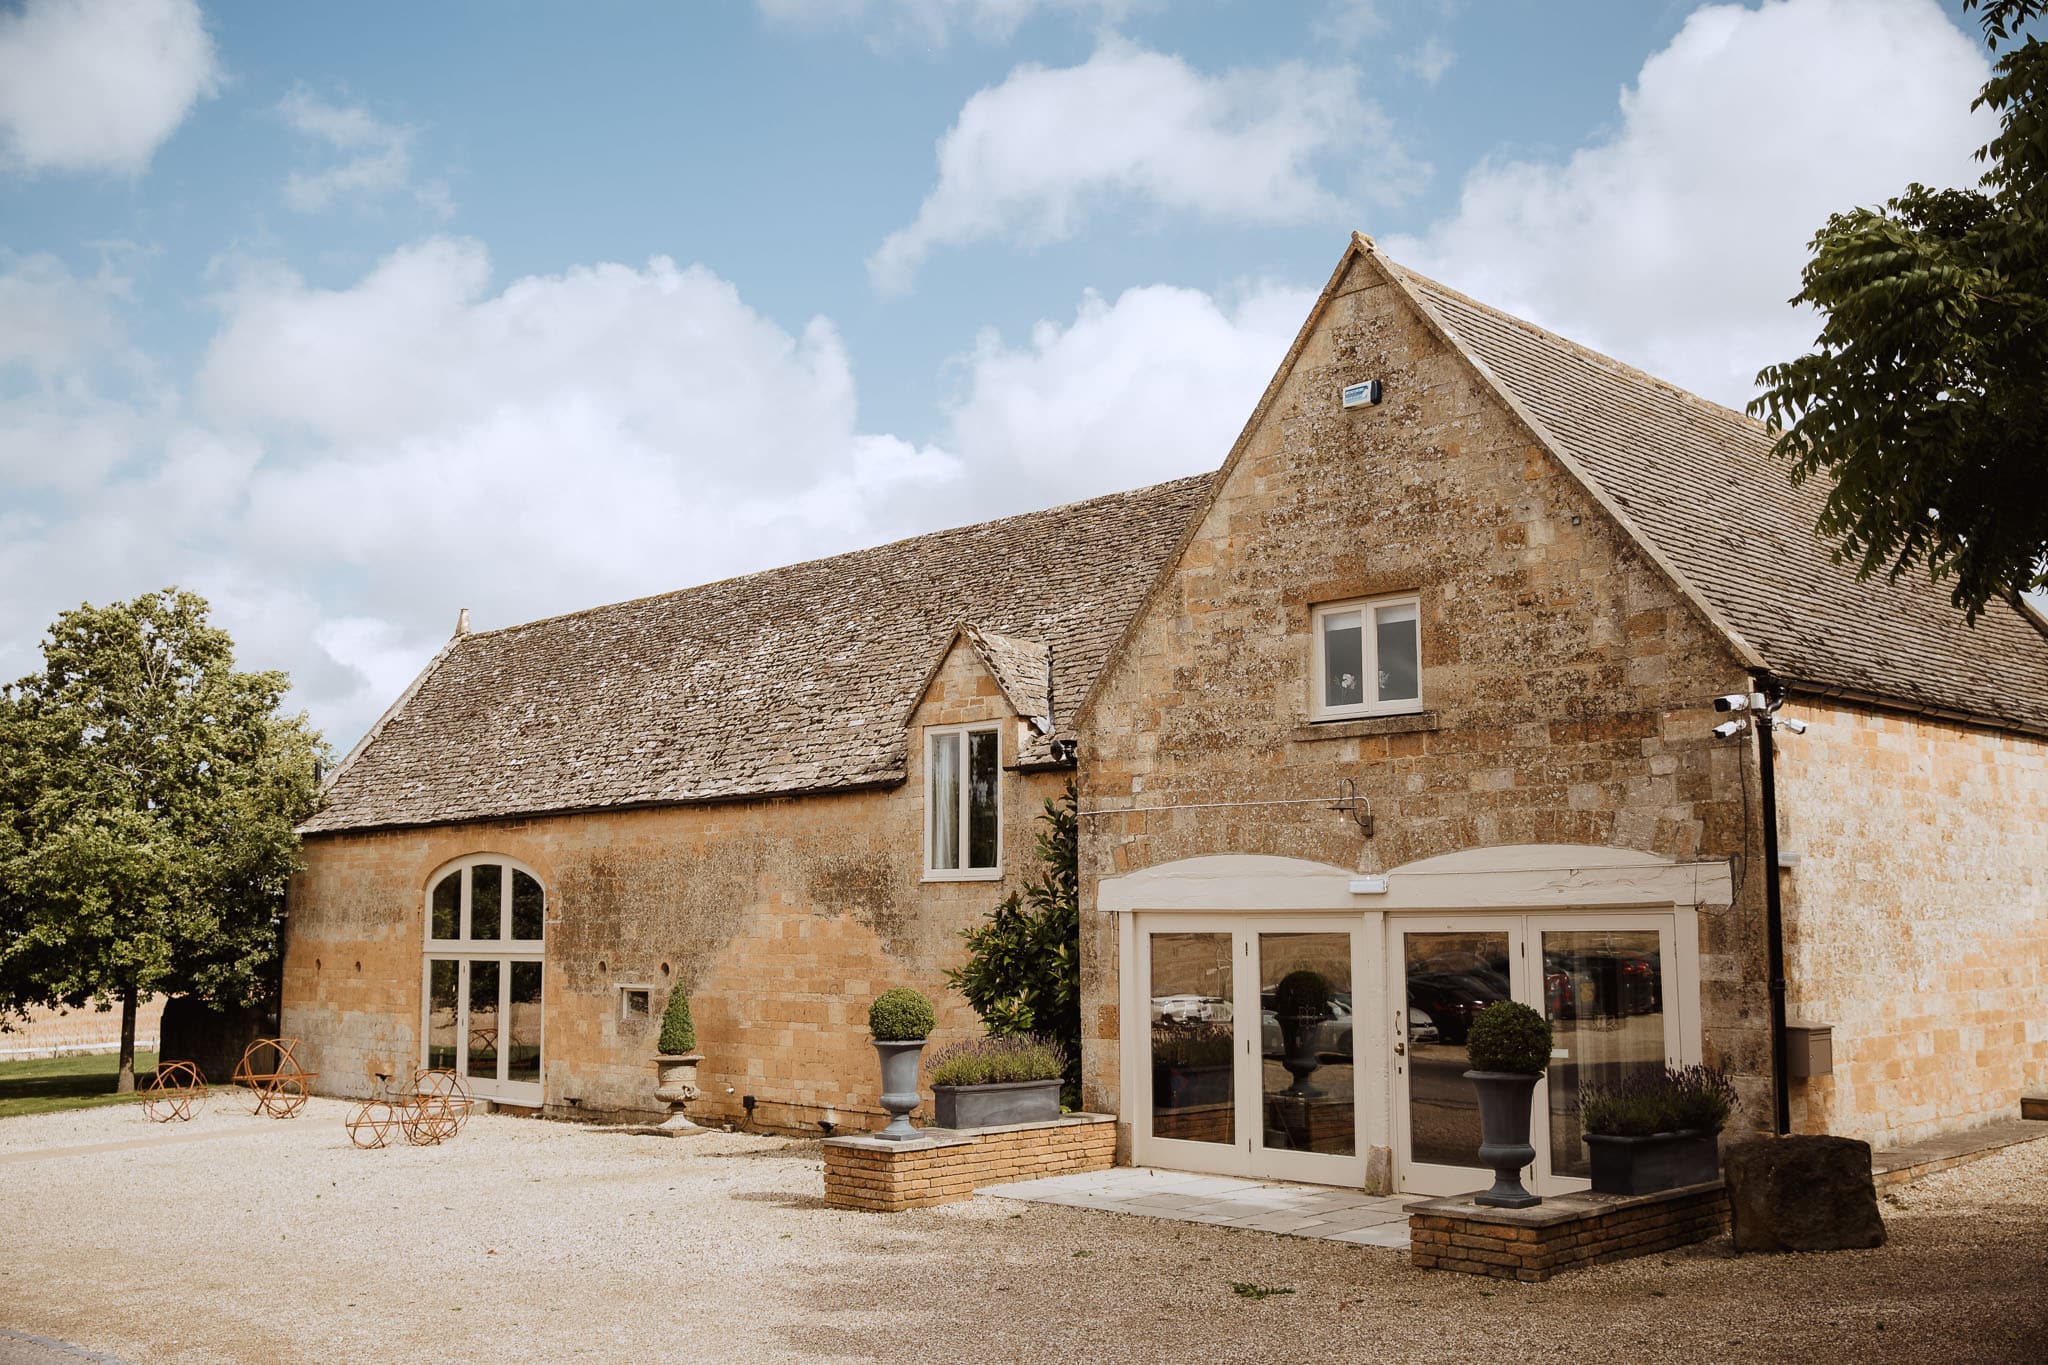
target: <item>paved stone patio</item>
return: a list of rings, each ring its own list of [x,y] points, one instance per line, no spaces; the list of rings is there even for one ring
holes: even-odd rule
[[[1110,1211],[1144,1217],[1242,1228],[1401,1250],[1409,1248],[1406,1208],[1415,1196],[1381,1197],[1349,1189],[1261,1181],[1137,1167],[1120,1167],[1105,1171],[1053,1177],[981,1187],[975,1195]]]

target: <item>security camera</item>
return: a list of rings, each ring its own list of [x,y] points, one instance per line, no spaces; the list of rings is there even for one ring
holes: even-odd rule
[[[1748,721],[1740,719],[1727,721],[1713,727],[1713,734],[1721,738],[1729,738],[1743,733],[1747,729]],[[1723,701],[1730,700],[1727,698],[1717,699],[1717,707]]]
[[[1807,723],[1799,719],[1786,717],[1780,719],[1776,722],[1778,726],[1791,731],[1794,735],[1803,735],[1808,729]]]
[[[1750,694],[1729,694],[1714,698],[1714,709],[1720,712],[1738,712],[1748,710],[1752,704]]]

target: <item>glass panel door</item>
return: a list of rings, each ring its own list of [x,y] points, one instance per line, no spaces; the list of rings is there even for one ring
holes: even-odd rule
[[[1364,1175],[1358,1159],[1353,1017],[1353,932],[1349,929],[1289,930],[1257,933],[1253,957],[1258,966],[1260,1087],[1253,1172],[1295,1179],[1357,1184]]]
[[[1580,1133],[1578,1111],[1581,1086],[1616,1083],[1632,1075],[1661,1068],[1678,1050],[1665,1005],[1665,934],[1657,928],[1579,928],[1541,929],[1544,1006],[1554,1030],[1553,1058],[1547,1078],[1549,1175],[1583,1180],[1590,1177],[1589,1155]]]
[[[1476,1092],[1463,1075],[1469,1068],[1465,1050],[1472,1021],[1490,1004],[1514,997],[1514,965],[1520,932],[1518,921],[1433,922],[1428,928],[1397,929],[1393,971],[1395,1118],[1402,1190],[1451,1196],[1488,1184],[1476,1153],[1481,1141]]]
[[[1147,1150],[1139,1159],[1200,1169],[1238,1170],[1243,1164],[1236,1123],[1236,1088],[1235,980],[1232,933],[1228,932],[1146,932],[1140,937],[1149,1013],[1149,1046],[1140,1086],[1146,1117]]]

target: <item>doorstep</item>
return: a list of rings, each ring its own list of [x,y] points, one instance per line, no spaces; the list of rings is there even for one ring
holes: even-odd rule
[[[2034,1118],[2007,1119],[1955,1133],[1941,1135],[1895,1149],[1873,1152],[1872,1163],[1875,1183],[1881,1190],[1969,1163],[2014,1145],[2048,1138],[2048,1124]]]
[[[1126,1214],[1133,1216],[1257,1231],[1400,1250],[1410,1243],[1405,1211],[1413,1196],[1378,1197],[1353,1188],[1294,1184],[1129,1166],[981,1187],[976,1195]]]

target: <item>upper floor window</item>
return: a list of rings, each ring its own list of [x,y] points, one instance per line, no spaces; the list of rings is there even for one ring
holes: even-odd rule
[[[536,943],[542,940],[545,897],[540,883],[524,869],[487,857],[459,864],[435,881],[430,893],[429,939],[436,942]]]
[[[1322,605],[1314,609],[1312,625],[1314,655],[1312,711],[1316,720],[1420,710],[1420,672],[1419,598],[1411,595]]]
[[[935,727],[926,731],[926,869],[928,877],[946,879],[993,879],[1000,876],[999,823],[1000,746],[997,726]]]

